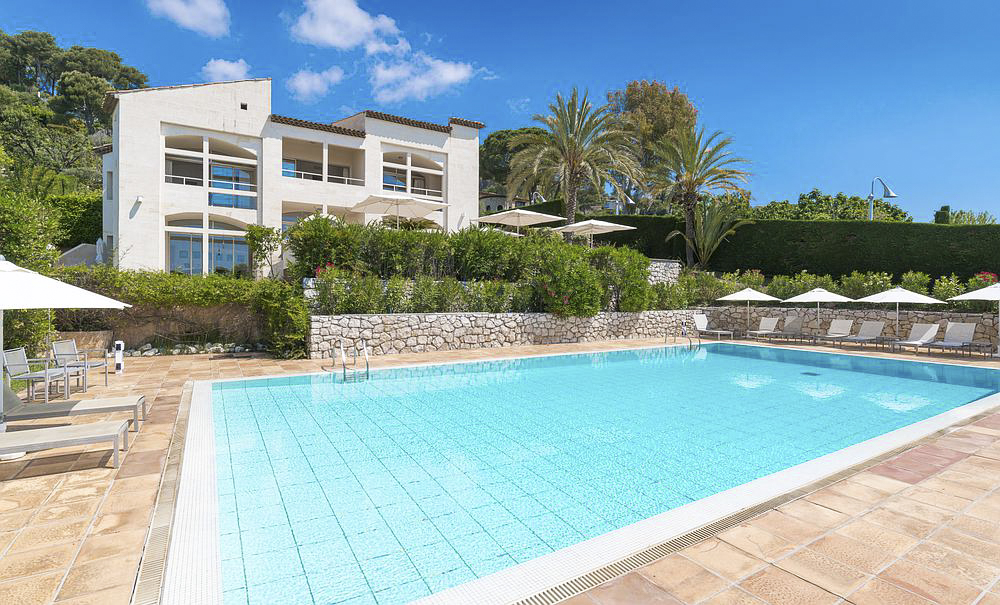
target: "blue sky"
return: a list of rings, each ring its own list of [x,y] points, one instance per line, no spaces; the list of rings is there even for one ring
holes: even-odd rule
[[[0,28],[10,33],[33,28],[53,33],[62,45],[81,44],[113,49],[149,75],[152,85],[187,83],[214,77],[272,77],[274,112],[326,122],[369,107],[439,123],[451,116],[482,120],[490,130],[528,125],[532,114],[543,111],[556,92],[580,86],[597,98],[633,79],[657,79],[680,87],[699,108],[701,125],[732,135],[737,152],[753,161],[750,188],[757,203],[794,198],[814,187],[866,196],[873,176],[882,176],[900,195],[897,202],[925,221],[940,204],[1000,214],[993,176],[1000,164],[1000,56],[1000,4],[992,2],[787,1],[739,2],[480,2],[333,0],[191,0],[59,1],[17,4],[0,13]]]

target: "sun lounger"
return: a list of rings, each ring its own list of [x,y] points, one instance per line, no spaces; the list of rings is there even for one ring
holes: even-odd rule
[[[125,411],[132,413],[132,429],[137,432],[139,428],[139,420],[146,421],[147,408],[144,396],[132,396],[70,401],[55,403],[25,403],[4,383],[3,388],[3,412],[2,417],[9,421],[39,419],[94,414],[105,414],[114,412]]]
[[[776,329],[779,319],[777,318],[768,317],[766,318],[761,318],[759,322],[759,326],[757,330],[747,330],[747,337],[760,338],[776,333]]]
[[[786,340],[800,339],[804,337],[803,328],[803,321],[801,317],[793,315],[786,317],[783,329],[768,336],[772,339],[775,338]]]
[[[884,321],[863,321],[856,335],[844,337],[841,341],[845,343],[849,343],[864,344],[877,341],[881,336],[884,329]]]
[[[851,331],[855,320],[849,319],[834,319],[831,323],[826,334],[815,335],[814,339],[818,340],[835,341],[841,340],[851,335]]]
[[[925,345],[929,352],[931,348],[939,348],[943,350],[956,349],[960,351],[969,350],[971,355],[971,343],[973,343],[976,323],[949,322],[946,329],[943,339],[929,342]]]
[[[128,450],[128,420],[123,420],[27,429],[0,433],[0,455],[24,452],[29,452],[73,446],[109,442],[113,443],[113,464],[116,469],[119,465],[119,442],[121,437],[121,449]]]
[[[712,329],[708,328],[708,319],[706,315],[702,313],[697,313],[693,315],[696,328],[696,330],[699,334],[710,334],[714,335],[720,340],[724,334],[731,339],[733,338],[733,332],[728,330]]]
[[[915,348],[915,352],[919,352],[919,348],[934,340],[939,330],[939,325],[935,324],[917,323],[912,326],[909,337],[904,340],[895,340],[890,343],[892,349],[901,348],[910,346]]]

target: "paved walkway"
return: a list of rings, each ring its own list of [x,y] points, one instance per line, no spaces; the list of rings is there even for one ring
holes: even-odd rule
[[[1000,448],[1000,414],[978,422],[807,497],[788,504],[718,536],[566,602],[572,605],[608,605],[620,603],[819,603],[843,600],[861,603],[974,603],[1000,605]],[[73,603],[127,604],[130,600],[184,385],[188,381],[322,371],[329,362],[180,356],[127,359],[127,374],[112,377],[110,386],[92,387],[87,396],[146,394],[151,413],[118,470],[110,467],[110,450],[95,446],[41,452],[0,464],[0,604]],[[373,359],[373,367],[631,347],[659,341],[611,342],[385,356]],[[11,423],[10,428],[57,423],[51,420]],[[92,422],[100,418],[75,418],[72,422]]]

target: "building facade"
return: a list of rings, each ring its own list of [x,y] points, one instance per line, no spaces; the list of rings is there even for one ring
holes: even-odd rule
[[[239,272],[249,268],[249,256],[244,235],[247,225],[255,224],[284,229],[315,212],[338,217],[350,223],[369,223],[380,216],[352,211],[354,206],[372,196],[386,195],[447,204],[426,217],[450,231],[466,227],[479,216],[478,189],[478,155],[480,123],[452,117],[445,126],[368,110],[332,123],[313,122],[271,114],[270,78],[237,81],[118,91],[108,94],[108,108],[112,113],[112,144],[102,149],[104,190],[103,241],[104,254],[121,268],[169,271],[192,274]]]

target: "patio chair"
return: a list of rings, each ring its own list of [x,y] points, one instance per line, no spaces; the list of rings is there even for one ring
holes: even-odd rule
[[[957,350],[962,351],[967,350],[971,353],[971,345],[974,339],[976,324],[972,323],[953,322],[949,321],[943,339],[931,341],[925,345],[930,353],[931,348],[938,348],[943,351],[948,350]]]
[[[901,348],[911,346],[915,348],[915,353],[919,353],[919,348],[934,340],[939,330],[939,325],[935,324],[917,323],[912,326],[909,337],[904,340],[895,340],[890,343],[891,349]]]
[[[113,464],[116,469],[119,465],[119,438],[122,437],[122,450],[128,450],[128,420],[119,420],[67,425],[11,431],[0,433],[0,455],[7,454],[38,451],[73,446],[109,442],[113,443]]]
[[[854,343],[862,345],[869,343],[877,342],[881,336],[884,329],[885,321],[863,321],[856,335],[845,337],[839,340],[843,343]]]
[[[4,382],[3,387],[3,402],[1,418],[8,421],[27,420],[74,416],[78,415],[101,414],[123,411],[132,413],[132,430],[138,433],[140,416],[144,423],[148,412],[144,395],[69,401],[57,403],[33,404],[23,402]]]
[[[758,329],[754,330],[747,330],[747,336],[758,339],[762,337],[768,336],[777,332],[776,330],[779,318],[768,317],[760,319]]]
[[[58,382],[62,379],[64,386],[64,395],[68,399],[69,392],[69,374],[66,368],[58,367],[49,367],[50,360],[46,358],[27,358],[25,348],[22,347],[3,351],[3,364],[6,377],[12,380],[22,380],[28,382],[28,401],[33,400],[35,383],[42,382],[44,386],[44,399],[47,404],[49,400],[49,385],[54,383],[58,386]],[[45,362],[45,369],[32,370],[31,363],[37,364]]]
[[[702,313],[697,313],[693,316],[696,329],[700,338],[702,333],[715,335],[719,340],[723,335],[727,335],[729,339],[733,339],[733,332],[728,330],[712,329],[708,328],[708,319],[706,315]]]
[[[850,336],[853,328],[854,319],[833,319],[826,334],[815,335],[813,340],[838,341]]]
[[[71,373],[77,370],[81,370],[83,379],[83,391],[86,392],[88,387],[88,376],[91,368],[104,368],[105,386],[108,386],[109,365],[106,355],[106,351],[99,349],[92,349],[78,352],[76,341],[72,339],[51,342],[52,351],[56,362],[59,366],[64,367]],[[90,360],[89,353],[101,353],[103,358],[96,360]]]
[[[783,328],[779,331],[774,333],[768,337],[772,339],[776,338],[784,340],[794,340],[804,338],[803,327],[803,319],[799,316],[791,315],[786,317]]]

